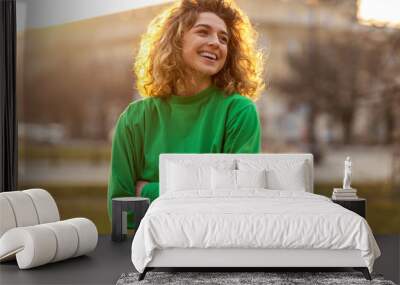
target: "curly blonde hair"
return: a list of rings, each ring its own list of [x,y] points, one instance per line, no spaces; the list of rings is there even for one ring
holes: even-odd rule
[[[184,33],[192,28],[196,21],[199,14],[203,12],[213,12],[225,22],[230,36],[226,61],[222,69],[216,74],[211,77],[213,84],[222,90],[228,95],[237,92],[256,101],[265,86],[263,82],[263,67],[264,63],[262,51],[256,48],[256,42],[258,34],[252,26],[248,18],[232,0],[183,0],[177,2],[152,20],[146,33],[142,36],[138,53],[135,60],[134,69],[137,78],[136,83],[138,91],[143,97],[164,96],[175,94],[179,87],[184,85],[182,78],[186,78],[185,66],[182,55],[182,40]]]

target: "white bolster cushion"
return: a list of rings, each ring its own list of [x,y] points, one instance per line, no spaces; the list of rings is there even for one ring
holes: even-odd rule
[[[55,201],[51,195],[46,190],[40,189],[28,189],[28,190],[21,191],[29,195],[34,203],[39,220],[39,224],[54,222],[60,220],[59,212]]]
[[[34,225],[58,221],[60,220],[59,212],[55,201],[48,191],[41,189],[29,189],[22,191],[13,191],[0,193],[0,211],[1,215],[0,224],[0,237],[8,230],[15,227],[33,226]]]
[[[22,227],[35,225],[39,223],[37,214],[32,200],[29,195],[20,191],[13,191],[9,192],[4,192],[0,194],[9,201],[14,214],[17,227]]]
[[[70,227],[72,226],[64,221],[59,221],[61,222],[57,222],[45,224],[43,226],[48,228],[52,231],[55,236],[57,244],[55,255],[51,262],[56,262],[62,260],[67,259],[75,255],[78,248],[78,241],[79,239],[77,231]]]
[[[26,269],[42,265],[50,262],[53,258],[56,252],[57,246],[56,239],[52,230],[41,225],[34,226],[13,228],[5,233],[0,239],[0,261],[14,259],[16,254],[17,263],[20,269]]]
[[[71,224],[76,230],[78,234],[78,247],[74,255],[74,257],[82,255],[94,250],[97,244],[98,240],[98,234],[97,229],[94,223],[88,219],[84,218],[72,218],[74,219],[65,220],[64,222]]]
[[[7,231],[10,229],[17,227],[15,217],[11,206],[9,200],[4,197],[0,195],[0,237]]]
[[[89,220],[85,218],[75,218],[73,219],[32,226],[14,228],[6,232],[0,239],[0,261],[9,260],[16,257],[18,265],[20,269],[27,269],[77,256],[85,254],[95,249],[98,239],[97,227]]]

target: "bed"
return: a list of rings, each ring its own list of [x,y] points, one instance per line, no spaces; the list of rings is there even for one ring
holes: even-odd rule
[[[133,240],[131,256],[133,264],[140,274],[139,280],[143,279],[149,270],[160,267],[233,267],[238,268],[273,267],[351,267],[362,271],[366,279],[371,279],[374,260],[380,256],[380,251],[369,226],[364,218],[332,202],[329,198],[319,195],[313,194],[313,158],[311,154],[161,154],[159,166],[160,182],[160,197],[153,202],[142,220]]]

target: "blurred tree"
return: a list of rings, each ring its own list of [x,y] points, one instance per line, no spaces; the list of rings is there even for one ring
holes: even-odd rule
[[[380,96],[382,102],[387,131],[387,135],[386,142],[393,144],[392,157],[392,186],[395,191],[400,192],[400,27],[389,29],[385,27],[387,31],[387,40],[381,46],[386,55],[384,64],[382,67],[382,71],[376,79],[376,80],[382,88],[377,91],[382,94]]]
[[[374,26],[372,32],[372,36],[368,35],[371,40],[370,45],[371,54],[380,54],[379,62],[374,61],[379,57],[370,57],[368,60],[370,67],[370,84],[375,87],[369,92],[368,97],[373,98],[377,103],[377,110],[381,115],[385,129],[385,134],[384,143],[393,145],[392,152],[392,163],[391,168],[392,172],[391,183],[393,189],[400,192],[400,27],[395,28],[384,26]]]
[[[275,83],[277,87],[288,99],[290,103],[307,105],[309,110],[307,117],[307,127],[309,131],[306,135],[307,143],[316,144],[315,123],[317,116],[322,113],[327,113],[336,121],[341,123],[343,130],[343,144],[352,142],[353,132],[352,128],[357,108],[361,101],[371,95],[371,91],[377,83],[377,79],[383,76],[382,68],[385,64],[385,53],[379,52],[382,48],[381,43],[378,45],[372,40],[370,32],[352,31],[347,33],[331,34],[323,39],[315,40],[299,53],[289,53],[287,59],[291,74],[287,77],[278,79]],[[384,44],[389,48],[391,41],[384,38]]]
[[[375,95],[379,100],[384,122],[386,130],[384,143],[391,144],[395,142],[395,134],[400,127],[400,121],[397,122],[396,115],[400,110],[398,104],[398,91],[400,87],[400,28],[376,27],[376,31],[380,33],[380,37],[375,37],[376,39],[373,44],[374,46],[374,52],[382,54],[382,60],[379,66],[379,69],[371,80],[378,87],[373,95]],[[374,62],[371,66],[377,66]]]

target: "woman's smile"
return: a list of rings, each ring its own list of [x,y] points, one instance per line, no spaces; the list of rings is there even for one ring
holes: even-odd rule
[[[213,59],[209,57],[202,55],[200,55],[201,59],[205,61],[207,63],[215,64],[217,61],[216,59]]]

